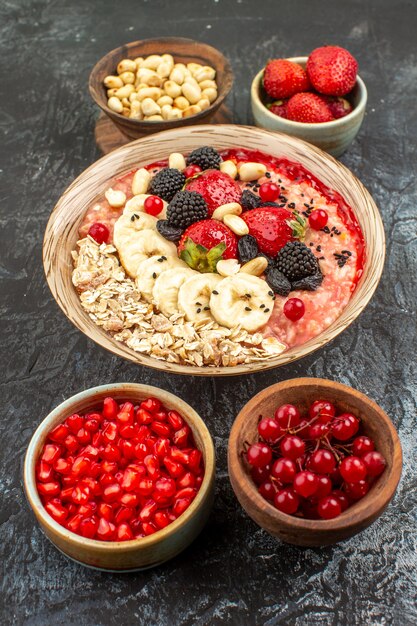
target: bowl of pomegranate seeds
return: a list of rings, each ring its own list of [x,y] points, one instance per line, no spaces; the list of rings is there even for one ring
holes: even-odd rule
[[[298,378],[272,385],[254,396],[241,410],[232,427],[228,450],[229,473],[232,486],[241,505],[252,519],[271,534],[288,543],[306,546],[319,546],[332,544],[350,537],[363,530],[379,517],[393,497],[400,478],[402,467],[401,444],[392,422],[382,409],[365,395],[345,385],[324,379]]]
[[[358,63],[350,52],[338,46],[323,46],[312,51],[309,56],[270,60],[262,70],[253,79],[251,90],[251,104],[256,126],[282,132],[297,137],[315,145],[334,156],[339,156],[346,150],[357,134],[364,118],[367,100],[367,90],[364,82],[357,73]]]
[[[178,397],[159,388],[139,384],[121,383],[101,386],[86,390],[68,399],[52,411],[39,426],[32,438],[27,451],[24,468],[24,481],[27,498],[43,531],[56,547],[66,555],[85,565],[107,570],[126,571],[153,567],[175,556],[192,542],[204,526],[210,512],[214,490],[215,462],[213,443],[207,427],[195,411]]]

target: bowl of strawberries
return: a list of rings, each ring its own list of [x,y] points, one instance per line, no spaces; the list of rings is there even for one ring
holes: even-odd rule
[[[323,46],[312,51],[308,57],[280,58],[270,60],[266,65],[254,78],[251,89],[251,104],[256,126],[286,133],[309,142],[324,150],[334,156],[340,156],[348,147],[358,133],[364,117],[367,100],[367,92],[365,84],[357,73],[358,63],[350,52],[338,46]]]

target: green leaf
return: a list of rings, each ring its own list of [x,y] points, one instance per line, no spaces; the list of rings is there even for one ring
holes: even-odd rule
[[[222,242],[218,244],[209,250],[201,244],[197,244],[189,238],[185,242],[185,246],[180,254],[180,258],[188,264],[191,268],[200,272],[201,273],[216,272],[216,266],[218,261],[222,259],[223,252],[226,248],[226,244]]]

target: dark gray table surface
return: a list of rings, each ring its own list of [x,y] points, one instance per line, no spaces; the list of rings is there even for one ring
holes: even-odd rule
[[[415,174],[416,161],[417,7],[413,0],[275,1],[225,0],[139,1],[3,0],[0,5],[0,79],[1,283],[1,386],[2,408],[0,460],[1,624],[38,625],[148,624],[153,625],[235,624],[240,625],[408,625],[417,623],[416,597],[416,385],[417,201]],[[87,92],[87,78],[92,65],[108,50],[133,39],[180,34],[217,45],[231,60],[236,80],[229,101],[236,123],[250,123],[249,89],[251,78],[269,57],[301,55],[326,42],[346,46],[358,59],[369,93],[368,111],[360,134],[341,160],[366,184],[381,209],[387,236],[387,261],[380,285],[368,308],[348,330],[320,351],[288,367],[248,376],[223,379],[175,377],[125,362],[104,351],[73,327],[56,305],[46,285],[41,262],[42,237],[50,211],[67,185],[99,156],[92,137],[98,112]],[[55,405],[76,392],[105,382],[134,381],[158,385],[183,397],[203,415],[215,440],[218,469],[215,505],[208,525],[193,545],[173,561],[150,571],[122,576],[91,571],[67,560],[41,534],[22,492],[21,469],[26,446],[36,426]],[[329,377],[361,389],[384,407],[399,430],[404,452],[404,476],[391,506],[373,526],[345,543],[322,549],[301,549],[276,542],[245,515],[231,491],[226,468],[227,436],[236,413],[251,396],[273,382],[304,375]]]

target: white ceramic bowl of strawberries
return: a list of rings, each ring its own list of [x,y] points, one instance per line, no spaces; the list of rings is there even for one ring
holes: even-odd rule
[[[315,145],[336,157],[341,155],[353,141],[361,126],[365,113],[367,98],[366,85],[357,73],[357,63],[353,56],[346,50],[337,46],[325,46],[315,50],[308,56],[270,61],[254,78],[251,87],[251,103],[255,124],[260,127],[282,132],[297,137]],[[264,82],[266,67],[270,75],[270,82],[267,93]]]

